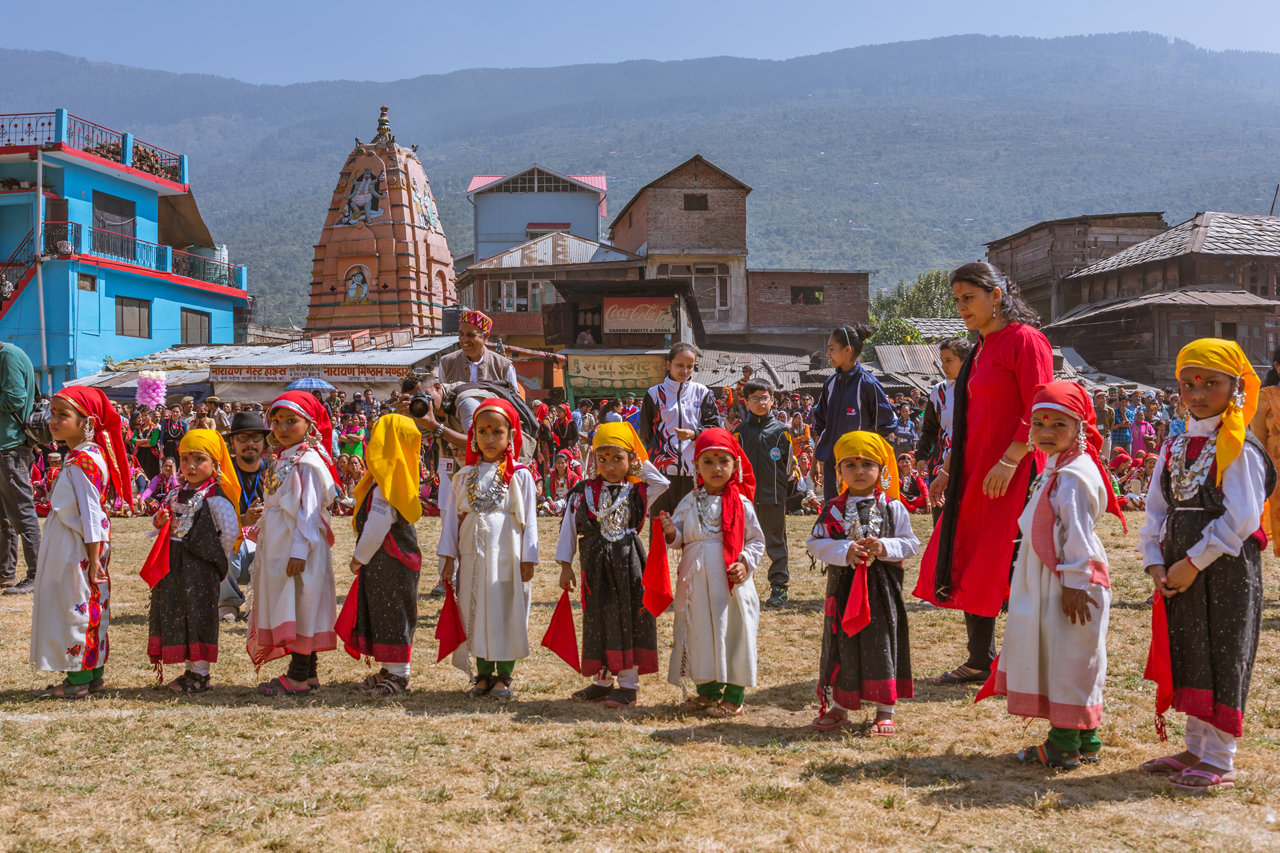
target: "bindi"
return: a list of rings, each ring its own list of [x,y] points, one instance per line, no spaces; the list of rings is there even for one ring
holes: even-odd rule
[[[1201,381],[1202,379],[1203,378],[1199,375],[1196,375],[1195,378],[1196,381]]]

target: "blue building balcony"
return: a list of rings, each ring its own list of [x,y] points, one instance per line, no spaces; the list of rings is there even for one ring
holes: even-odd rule
[[[113,130],[73,115],[62,109],[50,112],[0,115],[0,147],[38,147],[51,145],[82,152],[107,162],[134,169],[177,184],[188,184],[188,162],[186,157],[134,138],[132,134]]]
[[[247,268],[213,258],[177,250],[170,247],[98,228],[85,228],[75,222],[45,222],[44,227],[45,254],[68,258],[78,255],[87,255],[137,266],[149,271],[159,272],[234,289],[245,290],[247,285]]]

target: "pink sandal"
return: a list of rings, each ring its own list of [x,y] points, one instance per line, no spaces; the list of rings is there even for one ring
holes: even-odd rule
[[[895,721],[891,718],[886,720],[878,720],[874,722],[870,729],[870,733],[875,736],[884,737],[894,737],[896,733]]]
[[[1170,784],[1181,790],[1196,793],[1204,793],[1212,789],[1221,788],[1234,788],[1234,781],[1224,780],[1218,775],[1210,772],[1193,769],[1188,769],[1178,774],[1178,780],[1190,777],[1208,780],[1209,784],[1205,785],[1196,785],[1182,784],[1173,777],[1169,778]]]
[[[815,718],[810,725],[811,730],[819,732],[828,732],[835,731],[850,724],[849,719],[847,715],[836,715],[831,713],[827,713]]]
[[[1141,764],[1139,769],[1152,775],[1170,777],[1178,775],[1190,769],[1190,766],[1184,764],[1172,756],[1168,756],[1147,761]],[[1159,769],[1161,764],[1170,769]]]

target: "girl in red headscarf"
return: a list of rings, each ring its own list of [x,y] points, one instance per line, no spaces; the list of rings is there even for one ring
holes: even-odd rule
[[[37,698],[79,698],[104,689],[103,670],[108,655],[110,528],[105,499],[109,484],[122,499],[132,504],[132,492],[119,416],[104,393],[97,388],[69,387],[54,396],[49,427],[53,438],[69,445],[64,468],[50,492],[50,513],[43,530],[35,582],[29,659],[36,670],[65,672],[65,680],[36,693]]]
[[[1086,390],[1075,382],[1055,381],[1038,388],[1031,404],[1030,443],[1049,457],[1018,523],[1022,536],[1011,584],[1003,648],[988,684],[979,695],[1005,695],[1010,714],[1047,719],[1051,725],[1046,742],[1017,752],[1018,761],[1067,768],[1097,760],[1101,744],[1096,732],[1101,719],[1106,668],[1106,641],[1111,595],[1106,551],[1094,528],[1109,511],[1124,521],[1099,454],[1103,441],[1095,426],[1095,410]]]
[[[563,517],[569,492],[582,478],[580,464],[569,450],[562,450],[555,455],[547,495],[540,508],[545,515],[559,517]]]
[[[470,657],[475,656],[478,674],[467,694],[472,697],[510,698],[514,664],[529,655],[528,626],[531,583],[538,559],[537,496],[533,473],[517,463],[522,447],[520,420],[513,406],[500,398],[489,398],[476,409],[468,435],[464,467],[455,476],[441,520],[441,534],[437,554],[444,559],[441,574],[443,583],[452,583],[457,562],[457,598],[466,638],[453,654],[453,664],[470,675]]]
[[[248,622],[247,650],[256,667],[287,654],[292,655],[287,673],[257,686],[262,696],[305,695],[318,687],[317,653],[337,648],[335,582],[331,552],[333,541],[328,508],[335,500],[337,475],[327,451],[332,445],[331,425],[325,408],[312,394],[297,391],[284,393],[269,406],[271,442],[281,448],[265,479],[264,511],[257,524],[257,546],[253,574],[254,601]]]
[[[684,549],[677,574],[673,646],[667,681],[683,687],[686,678],[697,686],[693,706],[721,718],[742,713],[746,687],[756,686],[756,643],[760,606],[752,575],[765,553],[765,539],[753,506],[755,483],[753,471],[736,439],[727,430],[717,427],[703,430],[696,438],[693,456],[698,486],[680,501],[673,514],[657,513],[668,545]]]

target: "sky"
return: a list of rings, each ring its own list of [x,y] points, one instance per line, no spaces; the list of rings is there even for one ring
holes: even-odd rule
[[[1017,0],[909,0],[892,4],[879,0],[646,0],[640,3],[569,0],[460,2],[456,0],[413,0],[401,4],[322,0],[129,0],[127,4],[63,0],[53,18],[44,3],[7,4],[0,47],[55,51],[104,62],[184,73],[205,73],[268,85],[338,79],[388,81],[479,67],[543,67],[640,59],[675,60],[727,55],[763,59],[785,59],[858,46],[972,33],[1042,37],[1148,30],[1214,50],[1280,51],[1280,1],[1268,0],[1074,0],[1068,4]]]

